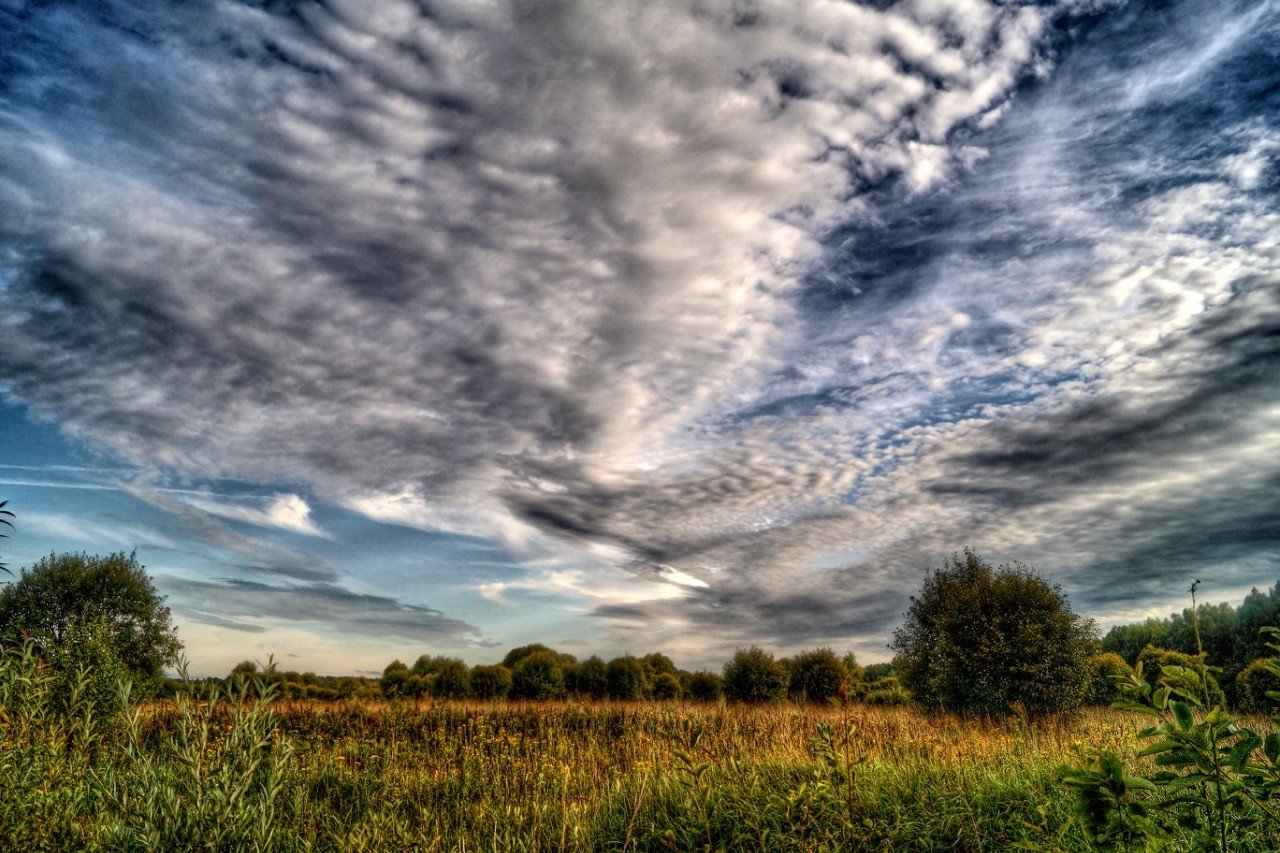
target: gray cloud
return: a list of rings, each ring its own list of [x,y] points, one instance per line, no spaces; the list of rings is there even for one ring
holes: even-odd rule
[[[163,579],[163,588],[189,602],[178,611],[194,621],[223,625],[223,621],[209,622],[208,613],[214,611],[230,616],[289,622],[305,622],[322,624],[333,630],[370,636],[455,645],[481,643],[480,632],[474,627],[427,607],[404,603],[389,597],[358,593],[332,583],[309,583],[289,585],[274,585],[246,579],[228,578],[209,581],[170,577]],[[254,626],[246,625],[236,630],[254,630]]]
[[[1206,561],[1233,579],[1264,571],[1274,499],[1277,131],[1257,77],[1278,22],[1274,4],[1176,4],[1159,28],[1134,9],[908,1],[887,5],[784,3],[296,4],[287,13],[222,2],[185,10],[112,3],[93,16],[67,6],[4,19],[14,45],[0,90],[0,207],[22,215],[0,218],[0,386],[78,435],[161,475],[297,484],[379,519],[500,537],[529,556],[528,577],[495,593],[581,595],[621,643],[637,635],[716,650],[744,639],[877,644],[926,566],[962,544],[1039,563],[1091,605],[1112,607],[1121,589],[1150,600],[1169,573]],[[266,588],[266,601],[324,600],[324,617],[344,624],[335,573],[308,557],[248,540],[188,502],[164,505],[201,539],[299,585]],[[218,584],[225,606],[247,607],[249,587]],[[211,507],[256,525],[265,512]]]

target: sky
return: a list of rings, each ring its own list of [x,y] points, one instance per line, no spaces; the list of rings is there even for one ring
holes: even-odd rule
[[[136,551],[171,608],[194,673],[221,674],[246,657],[324,673],[370,672],[425,652],[492,662],[511,646],[539,641],[576,654],[665,651],[683,666],[714,666],[749,643],[784,652],[826,645],[876,661],[927,570],[967,545],[992,562],[1023,561],[1065,589],[1075,609],[1108,625],[1180,609],[1193,576],[1209,600],[1229,600],[1280,578],[1280,1],[991,3],[984,0],[381,0],[44,3],[0,0],[0,496],[18,516],[0,557],[16,570],[54,551]]]

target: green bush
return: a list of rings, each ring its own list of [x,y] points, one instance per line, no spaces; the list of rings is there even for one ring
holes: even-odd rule
[[[53,654],[73,625],[95,621],[107,627],[103,639],[110,643],[137,686],[151,691],[161,679],[164,667],[175,663],[181,647],[167,607],[133,554],[116,553],[103,557],[80,554],[49,555],[23,571],[17,581],[0,590],[0,643],[11,646],[30,640],[43,655]]]
[[[1258,659],[1249,664],[1236,678],[1236,695],[1241,710],[1248,713],[1275,713],[1280,710],[1280,701],[1266,694],[1280,692],[1280,679],[1267,659]]]
[[[780,701],[786,698],[789,679],[787,667],[781,662],[775,660],[773,655],[757,647],[753,646],[747,649],[738,649],[731,660],[724,666],[723,691],[728,700],[752,703]]]
[[[473,695],[477,698],[484,699],[494,699],[506,697],[512,686],[512,675],[510,669],[500,664],[495,665],[479,665],[473,668],[470,675],[470,684]]]
[[[1212,677],[1213,668],[1208,665],[1204,655],[1192,655],[1148,645],[1138,655],[1137,664],[1142,667],[1144,677],[1152,683],[1159,682],[1166,668],[1171,666],[1195,671],[1209,693],[1207,705],[1226,705],[1225,696],[1216,679]]]
[[[1105,652],[1091,656],[1089,660],[1090,675],[1088,688],[1084,703],[1094,705],[1108,705],[1124,697],[1120,686],[1127,681],[1132,672],[1131,668],[1119,654],[1112,652]]]
[[[682,691],[682,684],[676,675],[666,672],[660,672],[653,680],[649,687],[649,696],[656,700],[671,700],[680,698]]]
[[[508,695],[513,699],[536,700],[557,699],[565,696],[565,680],[559,657],[551,650],[533,652],[520,658],[511,673],[511,684]]]
[[[714,702],[722,698],[723,692],[723,680],[720,674],[708,671],[685,673],[682,677],[682,691],[687,698],[695,701]]]
[[[865,685],[862,700],[868,704],[892,706],[909,704],[912,700],[911,692],[904,687],[896,676],[888,676]]]
[[[432,676],[429,686],[429,692],[433,697],[447,699],[459,699],[471,696],[470,671],[464,662],[458,659],[447,659],[437,666]]]
[[[606,667],[608,697],[617,700],[631,700],[643,698],[648,690],[648,685],[645,668],[641,661],[633,656],[628,655],[611,660]]]
[[[573,693],[593,699],[602,699],[608,694],[608,681],[606,664],[600,657],[593,655],[579,665],[574,671],[569,688]]]
[[[792,698],[816,702],[825,702],[847,695],[848,671],[843,662],[828,647],[798,654],[792,659],[789,691]]]
[[[926,577],[920,595],[913,597],[903,625],[894,634],[895,662],[902,682],[925,708],[975,715],[1002,716],[1020,708],[1033,715],[1072,710],[1083,702],[1088,686],[1093,623],[1073,613],[1062,590],[1021,565],[992,567],[967,548],[962,555],[955,555]]]

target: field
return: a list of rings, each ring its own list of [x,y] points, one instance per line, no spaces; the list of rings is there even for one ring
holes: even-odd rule
[[[0,760],[4,766],[0,829],[9,846],[36,849],[158,849],[401,850],[752,850],[893,849],[928,850],[1085,849],[1084,837],[1070,821],[1071,795],[1055,780],[1055,769],[1082,745],[1103,745],[1129,753],[1139,720],[1117,711],[1091,710],[1069,721],[975,721],[926,717],[910,709],[873,707],[732,706],[686,703],[448,703],[190,702],[140,703],[119,723],[100,725],[86,712],[71,730],[45,712],[29,685],[20,702],[10,682]]]

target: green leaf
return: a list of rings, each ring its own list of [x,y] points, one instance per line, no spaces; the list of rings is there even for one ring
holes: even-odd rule
[[[1178,723],[1184,730],[1192,728],[1194,724],[1194,719],[1189,705],[1184,701],[1174,701],[1169,705]]]

